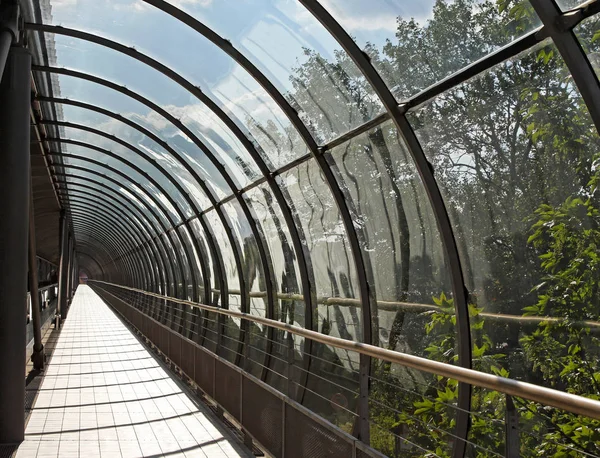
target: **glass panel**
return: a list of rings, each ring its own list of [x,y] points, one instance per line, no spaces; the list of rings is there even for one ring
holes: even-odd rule
[[[280,208],[267,184],[263,184],[245,193],[245,198],[256,216],[256,220],[262,230],[269,249],[276,285],[275,319],[301,327],[305,327],[305,304],[302,292],[299,268],[296,254],[288,227]],[[275,331],[273,336],[274,342],[272,346],[273,357],[269,360],[273,370],[269,372],[268,382],[284,392],[285,382],[283,378],[287,365],[287,336],[284,332]],[[295,353],[297,364],[301,365],[304,339],[294,335],[293,340],[299,351]]]
[[[396,97],[400,100],[407,98],[519,38],[541,24],[528,2],[523,0],[509,1],[461,0],[457,1],[439,0],[414,1],[408,0],[377,0],[369,2],[336,0],[325,0],[321,2],[350,34],[361,48],[367,53],[370,59]]]
[[[241,306],[241,301],[240,288],[236,258],[222,222],[214,209],[205,214],[206,219],[212,230],[214,235],[216,244],[219,248],[222,258],[227,279],[229,307],[230,310],[242,311]],[[223,344],[224,356],[231,361],[235,359],[240,331],[240,319],[224,318],[224,323],[225,333],[223,337]]]
[[[228,218],[238,245],[242,250],[241,262],[243,269],[243,277],[246,283],[246,287],[249,292],[249,314],[266,317],[268,304],[264,270],[256,239],[238,201],[232,201],[226,203],[221,207]],[[245,369],[259,377],[261,368],[264,364],[266,344],[266,327],[253,322],[250,326],[250,350],[247,356]]]
[[[567,11],[576,8],[581,5],[588,2],[585,0],[556,0],[556,1],[559,6],[563,11]]]
[[[597,249],[600,207],[595,191],[598,180],[598,155],[600,140],[585,105],[556,48],[547,41],[534,49],[502,64],[429,102],[410,115],[418,136],[435,171],[453,224],[467,283],[472,298],[471,313],[474,368],[582,395],[597,396],[597,389],[592,381],[600,372],[599,341],[595,332],[600,313],[597,298]],[[471,440],[490,449],[500,439],[492,437],[484,425],[504,417],[504,412],[496,409],[494,397],[476,388],[473,393],[473,408],[489,419],[471,428]],[[575,415],[547,413],[544,422],[553,429],[560,428],[566,434],[554,438],[561,443],[578,442],[577,435],[563,425],[577,422]],[[531,443],[538,456],[550,456],[542,441]],[[531,417],[527,403],[519,405],[525,420]]]
[[[174,184],[178,182],[185,182],[192,187],[193,180],[182,167],[177,165],[169,155],[161,155],[158,150],[153,150],[153,145],[141,146],[140,150],[144,153],[142,157],[130,149],[108,138],[76,128],[65,127],[63,131],[63,138],[87,143],[104,149],[117,155],[124,160],[140,168],[158,183],[170,196],[176,202],[186,218],[191,217],[194,213],[188,202]],[[96,157],[106,157],[106,163],[118,169],[125,165],[121,161],[108,157],[101,152],[76,145],[66,144],[70,153]],[[158,164],[171,170],[170,179],[151,163],[152,159],[156,159]],[[201,192],[193,193],[202,196],[205,203],[209,201]],[[167,163],[172,163],[171,168]]]
[[[208,247],[205,232],[200,222],[196,217],[189,222],[193,233],[192,235],[197,241],[200,247],[201,253],[197,254],[201,256],[208,270],[207,273],[209,277],[211,290],[220,287],[214,283],[219,280],[215,276],[213,265],[214,260],[212,258],[212,254]],[[213,295],[210,295],[212,303],[208,305],[218,305],[218,299],[219,295],[214,295],[215,301],[212,301]],[[203,296],[201,293],[201,302]]]
[[[63,147],[63,151],[77,156],[90,158],[112,167],[122,172],[134,181],[126,180],[120,175],[106,168],[78,158],[64,158],[65,163],[97,171],[107,176],[124,183],[127,187],[139,197],[156,210],[160,209],[153,199],[148,196],[148,194],[152,195],[161,205],[161,211],[164,207],[169,213],[169,220],[178,223],[180,219],[175,209],[165,195],[161,192],[143,176],[128,166],[119,161],[99,152],[75,145],[68,145],[68,149]],[[138,183],[144,188],[145,192],[139,187],[133,183]],[[77,174],[86,173],[77,169]],[[174,223],[164,222],[170,226]],[[89,174],[92,179],[95,175]]]
[[[201,294],[201,288],[203,284],[203,279],[200,263],[200,253],[197,252],[191,239],[190,234],[186,226],[179,226],[179,232],[189,252],[192,257],[192,261],[191,272],[196,281],[198,289],[198,294]],[[188,301],[196,300],[192,296],[192,291],[191,287],[192,279],[190,276],[188,283]]]
[[[587,56],[589,61],[593,68],[596,74],[596,76],[600,78],[600,15],[596,15],[582,22],[576,27],[573,30]]]
[[[318,137],[326,139],[340,134],[378,113],[380,106],[375,102],[364,103],[361,109],[352,105],[362,97],[356,95],[364,81],[355,67],[328,33],[299,3],[279,0],[244,2],[211,2],[209,7],[202,2],[179,2],[178,6],[212,27],[246,55],[293,103]],[[93,3],[59,3],[53,12],[54,23],[92,31],[138,49],[156,58],[201,87],[207,95],[225,105],[240,117],[237,122],[248,126],[257,121],[263,125],[269,124],[283,140],[289,136],[289,122],[273,101],[247,73],[227,55],[199,34],[157,9],[132,0],[119,2],[119,10],[130,13],[122,14],[115,20],[113,3],[106,0]],[[140,27],[144,30],[161,30],[160,39],[154,34],[140,33]],[[189,59],[191,52],[200,57]]]
[[[424,188],[406,147],[393,123],[389,121],[335,148],[331,153],[340,174],[340,185],[346,189],[352,199],[354,212],[353,218],[355,227],[362,235],[362,250],[373,271],[373,286],[377,299],[376,322],[373,330],[375,342],[386,348],[436,359],[430,348],[433,342],[440,340],[441,328],[431,332],[426,331],[431,312],[439,308],[435,305],[444,297],[451,301],[452,290],[444,260],[444,253],[434,216]],[[451,354],[441,359],[445,362],[453,363]],[[455,334],[456,330],[452,327],[443,331]],[[360,314],[358,309],[350,313]],[[453,347],[444,350],[454,351]]]
[[[198,99],[181,86],[149,66],[123,54],[87,41],[59,35],[45,34],[45,39],[55,41],[57,57],[56,65],[92,74],[126,87],[144,96],[164,109],[178,119],[200,139],[225,166],[240,187],[244,187],[259,176],[259,171],[248,153],[225,125]],[[179,140],[178,144],[199,164],[206,162],[206,156],[190,140],[162,118],[154,113],[149,114],[147,108],[140,114],[151,124],[170,135],[175,134]],[[81,89],[77,87],[84,84],[75,78],[59,76],[60,92],[74,93],[81,97]],[[119,99],[122,106],[130,107],[132,102],[124,100],[125,96],[120,96],[114,91],[96,86],[90,96],[95,97],[102,93],[108,94],[104,102]],[[186,53],[193,53],[193,39]],[[188,56],[184,59],[190,62],[201,62]],[[157,59],[165,61],[164,56],[159,54]],[[203,64],[203,68],[209,68],[213,65]],[[149,35],[141,32],[140,37]],[[136,21],[142,20],[136,16]],[[81,28],[81,24],[74,27]]]
[[[311,159],[278,177],[279,183],[287,192],[292,206],[302,224],[306,244],[311,255],[318,303],[315,320],[319,332],[355,341],[362,340],[360,307],[353,304],[359,304],[359,292],[353,257],[348,244],[348,237],[333,197],[315,160]],[[309,391],[305,394],[305,404],[311,409],[325,416],[329,420],[340,425],[353,422],[352,415],[344,410],[339,414],[332,409],[330,400],[337,392],[337,385],[342,379],[345,390],[356,391],[358,387],[357,376],[359,365],[358,355],[352,352],[316,344],[308,384]],[[355,396],[345,392],[344,397],[348,402],[348,409],[351,413],[354,408]],[[348,301],[336,300],[338,298],[346,298],[356,300],[351,302],[354,306],[347,306]]]
[[[131,127],[115,119],[84,109],[63,104],[65,121],[72,122],[97,129],[109,134],[114,135],[119,139],[127,142],[142,151],[145,157],[156,160],[159,166],[168,171],[170,175],[176,179],[194,200],[200,209],[206,208],[209,204],[208,197],[197,184],[193,176],[180,161],[155,142]],[[114,152],[119,152],[129,160],[139,164],[146,170],[155,170],[155,166],[150,168],[148,162],[138,157],[136,153],[112,140],[77,128],[61,127],[63,137],[91,143]],[[173,197],[182,200],[178,195],[179,191],[175,191]],[[205,180],[211,177],[199,175]],[[183,204],[181,208],[186,208],[189,204]],[[165,177],[160,182],[168,182]]]
[[[174,241],[175,237],[172,237],[172,233],[170,230],[168,235],[163,233],[161,237],[166,244],[167,250],[167,257],[173,266],[175,278],[170,277],[171,285],[171,296],[176,297],[180,297],[181,291],[178,285],[182,285],[181,270],[180,266],[182,261],[180,257],[180,252],[178,251],[177,240]],[[170,307],[167,311],[170,320],[172,310],[171,312]],[[166,318],[162,323],[169,324],[166,320],[167,315],[162,315]]]

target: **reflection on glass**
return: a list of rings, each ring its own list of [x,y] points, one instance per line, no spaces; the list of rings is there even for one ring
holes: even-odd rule
[[[370,59],[396,97],[400,100],[407,98],[506,45],[539,26],[540,22],[527,0],[518,0],[513,2],[476,0],[451,1],[447,0],[376,0],[368,3],[357,0],[323,0],[322,4],[342,25],[368,55]]]
[[[410,114],[418,136],[435,171],[453,224],[471,300],[470,304],[474,368],[582,395],[597,395],[595,379],[600,371],[597,334],[600,306],[595,292],[598,284],[596,243],[600,240],[600,205],[596,194],[600,140],[586,108],[555,47],[543,42],[537,47],[436,98]],[[493,449],[495,439],[480,421],[470,432],[476,444]],[[486,410],[498,393],[473,392],[473,405],[487,414],[503,418],[503,413],[491,413]],[[554,428],[579,421],[573,415],[550,413],[544,422]],[[539,455],[553,456],[555,448],[529,438],[525,449],[534,449]],[[524,403],[518,408],[525,418],[538,408],[532,403]],[[592,446],[587,452],[598,453],[598,446]]]
[[[588,59],[598,78],[600,78],[600,15],[595,15],[577,25],[573,30],[586,54]]]

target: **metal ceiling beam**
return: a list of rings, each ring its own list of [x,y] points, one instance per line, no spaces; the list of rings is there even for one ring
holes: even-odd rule
[[[138,228],[145,227],[133,212],[130,215],[131,210],[127,207],[123,207],[120,202],[111,195],[103,191],[82,183],[70,182],[70,190],[64,192],[68,192],[71,197],[78,196],[95,200],[96,204],[102,203],[103,206],[111,209],[113,213],[125,218],[130,226]],[[160,277],[161,262],[163,262],[159,255],[160,251],[156,248],[154,239],[150,238],[144,240],[144,236],[138,235],[141,244],[147,244],[149,248],[152,252],[152,256],[155,261],[154,265],[155,269],[151,272],[155,280],[153,287],[155,287],[163,281]],[[97,201],[100,195],[101,202]],[[94,190],[90,192],[85,189]],[[65,183],[63,181],[58,183]]]
[[[92,215],[100,220],[104,223],[108,223],[108,227],[114,225],[113,229],[122,237],[127,237],[129,243],[127,243],[128,249],[134,249],[139,248],[143,250],[149,249],[143,242],[139,232],[139,228],[132,224],[128,218],[117,218],[114,216],[119,214],[117,207],[113,205],[109,205],[103,201],[96,201],[92,204],[85,196],[82,197],[70,191],[70,196],[69,209],[92,210]],[[148,251],[144,257],[150,258],[150,263],[144,262],[146,268],[150,269],[148,276],[152,273],[151,265],[153,265],[152,261],[153,255]],[[153,284],[150,280],[147,284]]]
[[[135,210],[140,216],[140,220],[146,223],[150,234],[154,231],[155,236],[148,240],[155,244],[164,268],[160,274],[165,276],[161,284],[163,288],[167,288],[166,291],[170,291],[169,282],[169,272],[174,279],[175,275],[175,269],[171,262],[167,262],[169,250],[164,239],[160,235],[168,230],[154,209],[150,206],[142,199],[138,199],[140,204],[148,213],[154,217],[154,222],[150,219],[148,214],[144,213],[139,207],[135,205],[124,195],[117,190],[123,184],[111,177],[103,174],[95,170],[70,164],[69,169],[77,170],[97,176],[117,186],[117,189],[113,188],[104,182],[98,181],[84,175],[79,175],[67,173],[58,173],[57,176],[62,176],[79,180],[98,186],[103,190],[108,191],[114,194],[113,198],[136,216]],[[86,187],[92,189],[96,192],[103,192],[92,186],[77,182],[68,181],[69,186],[77,186]],[[59,184],[64,182],[56,180]],[[64,192],[69,192],[66,188]],[[159,227],[157,228],[154,223]]]
[[[142,186],[126,174],[121,171],[102,162],[83,156],[71,155],[64,153],[51,152],[50,156],[68,157],[93,164],[103,169],[109,170],[113,174],[117,175],[143,192],[146,197],[164,214],[166,220],[172,225],[175,225],[169,212],[157,198],[144,187]],[[181,259],[180,254],[176,247],[177,246],[173,238],[174,236],[164,224],[162,220],[157,215],[153,208],[147,207],[158,220],[165,231],[165,237],[170,239],[171,244],[169,252],[167,254],[175,257],[179,263],[179,269],[181,277],[184,277],[183,266]],[[83,171],[94,174],[114,183],[119,187],[123,187],[123,183],[118,182],[113,178],[109,176],[101,174],[98,170],[89,169],[72,164],[64,164],[64,167]],[[173,280],[176,284],[176,270],[173,264]],[[168,291],[172,290],[169,285]],[[159,191],[162,188],[158,187]]]

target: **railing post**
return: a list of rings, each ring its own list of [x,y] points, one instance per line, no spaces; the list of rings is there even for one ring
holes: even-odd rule
[[[519,414],[510,395],[506,395],[506,411],[505,415],[506,441],[505,448],[506,446],[506,458],[519,458],[520,456],[519,423]]]
[[[44,369],[44,362],[45,358],[41,332],[41,317],[40,294],[38,288],[38,275],[36,241],[33,194],[33,188],[30,178],[29,221],[29,278],[32,318],[32,322],[34,341],[33,352],[31,358],[35,369],[40,370]]]
[[[30,160],[30,88],[31,56],[25,48],[13,45],[8,55],[0,86],[0,152],[2,163],[2,178],[0,182],[0,195],[4,196],[0,211],[0,353],[2,357],[0,369],[0,444],[13,444],[21,442],[24,437],[24,421],[26,349],[27,262],[28,236]]]
[[[65,211],[62,209],[60,217],[60,260],[59,267],[58,290],[58,300],[56,316],[56,328],[60,328],[61,320],[66,319],[67,285],[67,258],[68,254],[67,250],[68,242],[68,228]]]

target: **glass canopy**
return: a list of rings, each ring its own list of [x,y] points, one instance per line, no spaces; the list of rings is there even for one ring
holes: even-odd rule
[[[44,42],[33,67],[49,157],[82,254],[79,261],[92,280],[119,280],[124,286],[273,319],[332,336],[595,398],[600,380],[598,245],[600,241],[600,202],[597,195],[600,112],[598,9],[576,0],[321,0],[132,0],[66,1],[42,0],[42,20],[25,24],[30,38]],[[246,329],[240,320],[197,311],[185,305],[169,308],[166,301],[155,308],[153,317],[283,391],[347,432],[371,431],[366,444],[388,456],[498,456],[508,400],[469,386],[396,365],[386,364],[255,325]],[[552,447],[536,440],[556,427],[558,415],[549,419],[529,409],[534,429],[520,441],[540,456],[557,456],[574,442],[592,455],[600,450],[571,431],[552,436]],[[358,406],[366,394],[370,405]]]

